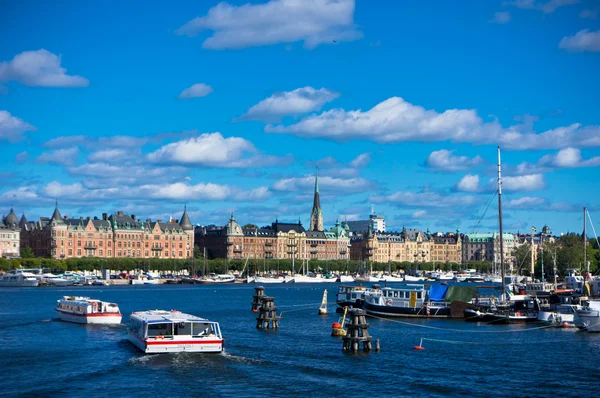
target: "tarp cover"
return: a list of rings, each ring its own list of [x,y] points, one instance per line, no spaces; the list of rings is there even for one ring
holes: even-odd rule
[[[431,285],[430,290],[429,297],[431,301],[440,301],[444,300],[444,297],[448,288],[448,286],[444,285]]]
[[[457,301],[470,302],[477,294],[477,290],[475,287],[467,286],[450,286],[447,291],[445,298],[445,301],[450,302]]]

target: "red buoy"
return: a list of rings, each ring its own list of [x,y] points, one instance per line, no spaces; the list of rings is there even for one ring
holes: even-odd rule
[[[336,322],[335,321],[332,325],[332,328],[337,329],[342,328],[342,325],[340,323]]]
[[[562,324],[562,328],[568,328],[569,326],[570,325],[566,322],[563,322]]]
[[[414,346],[414,350],[425,350],[425,348],[421,346]]]

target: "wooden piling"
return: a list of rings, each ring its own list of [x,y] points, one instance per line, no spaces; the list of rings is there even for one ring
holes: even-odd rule
[[[265,296],[264,290],[266,290],[261,286],[257,286],[259,287],[255,287],[255,293],[253,296],[252,308],[252,312],[258,312],[259,309],[262,303],[262,300]]]
[[[343,337],[343,351],[358,352],[361,341],[363,344],[363,349],[366,353],[372,349],[371,341],[373,336],[370,336],[368,331],[369,325],[366,321],[366,311],[361,309],[351,309],[349,312],[351,318],[349,323],[347,326],[348,331],[345,337]]]
[[[279,318],[276,313],[277,309],[274,303],[275,299],[274,297],[263,296],[261,300],[261,305],[259,309],[259,315],[257,318],[257,322],[256,329],[278,329],[278,324]]]

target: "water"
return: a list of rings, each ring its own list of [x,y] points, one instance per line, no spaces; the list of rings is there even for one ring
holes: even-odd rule
[[[531,326],[511,325],[500,326],[478,325],[456,320],[402,320],[408,324],[370,318],[370,334],[381,340],[381,352],[351,354],[342,352],[341,339],[330,336],[332,323],[338,320],[334,305],[329,306],[329,316],[319,317],[317,311],[325,287],[321,285],[266,285],[266,294],[276,297],[276,304],[283,313],[279,331],[256,330],[256,314],[250,311],[254,285],[207,286],[203,285],[140,285],[103,287],[0,289],[0,335],[2,339],[0,346],[0,395],[71,396],[201,396],[280,396],[309,394],[316,396],[397,396],[413,394],[421,396],[508,396],[593,395],[599,384],[595,374],[600,365],[600,334],[591,334],[568,329],[527,329]],[[147,356],[140,353],[126,340],[125,325],[107,326],[80,325],[59,321],[54,310],[56,300],[64,295],[83,295],[119,303],[125,322],[132,311],[151,309],[176,309],[220,322],[225,339],[225,354],[198,354],[184,353]],[[328,287],[330,302],[334,299],[337,284]],[[412,350],[423,337],[425,351]]]

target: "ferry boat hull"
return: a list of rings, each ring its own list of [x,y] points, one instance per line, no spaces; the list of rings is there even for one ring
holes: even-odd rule
[[[427,314],[427,309],[424,307],[418,307],[412,308],[408,307],[398,307],[390,305],[374,305],[365,301],[363,304],[363,309],[365,309],[368,314],[386,317],[427,318],[446,318],[450,317],[450,307],[431,307],[429,310],[429,314]]]
[[[128,335],[128,340],[142,352],[148,354],[172,353],[181,352],[192,352],[215,353],[219,353],[223,351],[223,339],[205,340],[184,339],[162,338],[143,339],[133,332],[129,330]]]
[[[122,319],[122,314],[79,314],[64,312],[57,309],[59,317],[62,321],[84,324],[102,324],[106,325],[113,324],[120,324]]]

